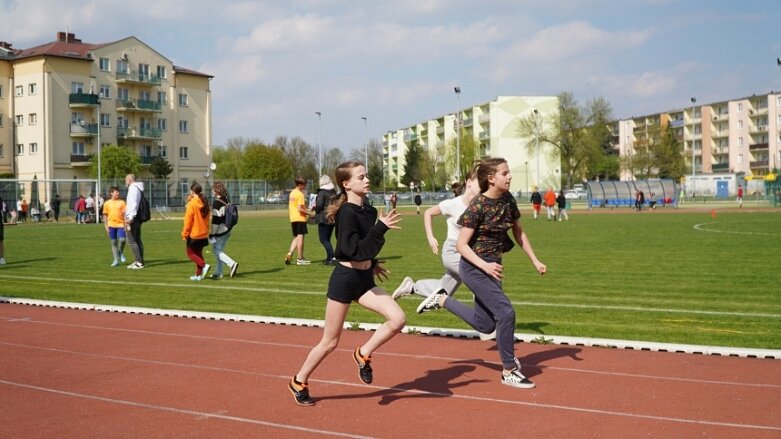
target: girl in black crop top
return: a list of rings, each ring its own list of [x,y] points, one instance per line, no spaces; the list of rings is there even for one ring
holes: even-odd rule
[[[337,242],[334,256],[340,261],[335,267],[329,282],[323,337],[319,343],[311,350],[300,370],[289,382],[289,389],[298,405],[313,405],[314,401],[309,395],[308,378],[322,361],[337,347],[349,307],[353,301],[383,316],[386,320],[372,335],[366,343],[353,351],[352,356],[357,365],[360,379],[367,384],[372,382],[371,354],[400,331],[405,325],[406,317],[403,311],[385,290],[374,283],[374,275],[383,280],[388,273],[377,258],[384,243],[384,234],[390,229],[399,229],[400,215],[393,209],[378,218],[378,210],[362,202],[369,191],[369,182],[364,164],[355,160],[340,164],[335,173],[338,198],[328,209],[328,218],[335,221]]]

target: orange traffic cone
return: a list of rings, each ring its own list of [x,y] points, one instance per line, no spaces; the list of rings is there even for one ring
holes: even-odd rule
[[[715,219],[716,217],[716,211],[717,210],[713,209],[711,211],[711,217]]]

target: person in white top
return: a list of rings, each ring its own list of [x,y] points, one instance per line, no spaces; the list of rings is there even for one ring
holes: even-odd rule
[[[452,296],[461,283],[461,279],[459,275],[459,264],[461,257],[455,248],[461,227],[456,223],[473,198],[479,194],[480,190],[475,175],[470,172],[466,177],[466,181],[454,184],[452,188],[457,197],[443,201],[424,212],[424,225],[429,245],[434,254],[439,254],[439,244],[432,230],[432,217],[442,215],[446,217],[447,225],[447,237],[442,246],[442,261],[445,268],[445,274],[439,279],[425,279],[414,282],[411,277],[405,277],[398,288],[394,292],[392,296],[396,300],[402,297],[413,293],[426,297],[442,289],[446,290],[448,295]]]

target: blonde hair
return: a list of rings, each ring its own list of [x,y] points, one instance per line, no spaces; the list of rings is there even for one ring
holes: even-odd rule
[[[336,182],[335,186],[338,191],[338,195],[331,205],[328,206],[326,213],[326,217],[329,222],[335,222],[335,216],[339,209],[347,200],[347,194],[344,186],[344,182],[349,181],[352,177],[353,169],[359,166],[365,166],[362,162],[353,160],[342,163],[336,168],[335,175]]]

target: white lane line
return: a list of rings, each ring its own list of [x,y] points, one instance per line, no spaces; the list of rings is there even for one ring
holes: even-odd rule
[[[456,394],[449,392],[437,392],[413,389],[350,383],[339,380],[330,380],[310,379],[311,382],[341,386],[355,387],[363,389],[370,388],[380,391],[394,391],[401,394],[406,393],[439,397],[452,397],[466,400],[523,406],[538,408],[570,411],[600,415],[626,417],[658,421],[760,430],[781,431],[781,426],[773,426],[750,424],[743,424],[684,418],[679,418],[641,414],[554,404],[540,403]],[[286,376],[224,368],[169,362],[96,354],[89,354],[49,348],[36,348],[38,349],[93,357],[186,368],[191,368],[275,378],[286,382],[290,378]],[[245,420],[241,418],[225,417],[217,414],[196,412],[187,410],[169,409],[179,412],[223,419],[251,421],[265,425],[269,424],[265,421]],[[50,390],[21,383],[21,387],[35,388],[41,390]],[[139,403],[129,403],[133,405],[155,408],[160,406],[149,406]],[[286,426],[280,426],[284,428],[303,429],[305,427]],[[0,380],[0,383],[17,385],[17,383]],[[106,398],[83,395],[94,399],[107,400]],[[352,437],[342,433],[327,432],[331,434]],[[55,391],[55,393],[71,394],[71,392]],[[15,345],[11,343],[1,343],[0,344]],[[81,393],[72,396],[83,396]],[[109,400],[116,401],[125,402],[120,400]]]
[[[202,289],[249,292],[294,294],[320,296],[325,296],[325,291],[305,291],[294,289],[239,286],[233,282],[229,285],[216,285],[205,283],[196,284],[190,283],[138,282],[103,280],[105,279],[76,279],[36,277],[36,281],[66,282],[71,283],[75,281],[88,284],[133,285],[148,287],[152,286],[170,288]],[[512,301],[513,306],[530,306],[559,308],[616,310],[643,313],[656,313],[661,312],[666,313],[744,317],[775,318],[781,318],[781,313],[765,313],[703,310],[668,308],[654,308],[611,305],[600,305],[569,303],[568,304],[524,301]],[[29,282],[31,278],[24,276],[7,275],[3,274],[0,279],[15,279]]]
[[[61,395],[129,406],[187,415],[203,418],[211,418],[282,429],[292,430],[309,433],[352,438],[369,438],[369,437],[333,431],[304,427],[288,424],[284,424],[254,419],[233,416],[229,416],[218,413],[212,413],[144,403],[132,401],[111,398],[50,388],[4,380],[0,380],[0,384]]]
[[[715,233],[735,234],[740,235],[745,235],[768,236],[779,236],[779,233],[758,232],[742,231],[729,231],[721,230],[706,228],[706,226],[714,225],[721,223],[718,221],[713,222],[696,224],[692,227],[696,230]]]

